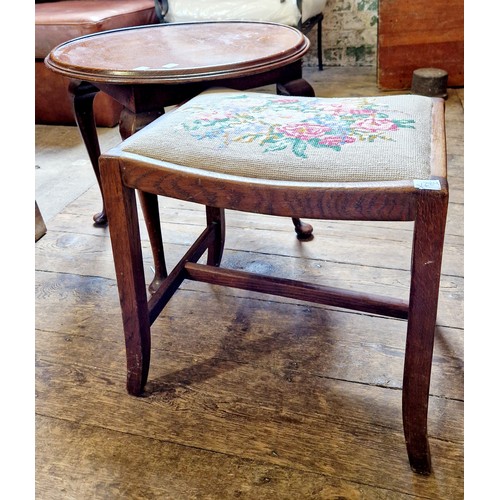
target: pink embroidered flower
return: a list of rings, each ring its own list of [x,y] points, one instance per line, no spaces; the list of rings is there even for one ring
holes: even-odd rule
[[[356,141],[356,139],[352,137],[327,135],[329,136],[324,136],[319,142],[320,144],[328,146],[337,146],[349,143],[352,143]]]
[[[364,120],[360,120],[355,123],[353,127],[362,130],[370,132],[393,131],[398,129],[397,125],[391,121],[386,119],[379,119],[372,117]]]
[[[282,133],[290,137],[306,141],[314,138],[323,136],[326,132],[330,130],[330,127],[326,126],[308,123],[297,123],[281,126],[276,128],[276,132]]]

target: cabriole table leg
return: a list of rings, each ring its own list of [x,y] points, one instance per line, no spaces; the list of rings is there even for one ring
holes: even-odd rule
[[[102,188],[99,167],[100,148],[96,128],[93,108],[93,104],[95,96],[100,90],[90,83],[72,80],[69,85],[69,91],[73,98],[74,116],[87,151],[97,180],[102,198]],[[93,216],[94,224],[98,226],[102,226],[107,225],[107,219],[104,201],[102,211],[97,213]]]
[[[157,196],[149,193],[139,192],[139,197],[146,224],[149,239],[151,247],[154,266],[154,277],[149,286],[149,292],[155,293],[168,274],[166,266],[161,229],[158,201]],[[126,139],[153,121],[164,113],[163,108],[158,110],[150,111],[142,113],[134,113],[125,108],[121,112],[119,128],[122,140]]]
[[[285,83],[277,84],[277,91],[278,95],[294,96],[315,97],[315,92],[312,86],[304,79],[298,79]],[[303,222],[300,218],[293,217],[292,219],[297,237],[301,240],[307,240],[312,238],[313,228],[311,224]]]

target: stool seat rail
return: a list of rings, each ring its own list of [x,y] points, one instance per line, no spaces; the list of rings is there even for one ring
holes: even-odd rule
[[[213,207],[278,216],[293,217],[299,214],[304,218],[337,220],[378,221],[414,221],[416,202],[421,190],[418,186],[419,180],[376,181],[364,182],[301,182],[277,181],[219,174],[201,169],[193,169],[124,152],[117,148],[108,152],[105,156],[119,158],[122,181],[125,186],[144,192]],[[441,196],[447,193],[448,188],[446,178],[434,175],[430,178],[435,182],[437,187],[430,195]]]

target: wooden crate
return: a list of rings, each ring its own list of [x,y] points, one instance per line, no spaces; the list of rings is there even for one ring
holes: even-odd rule
[[[382,89],[410,89],[414,69],[426,67],[434,67],[443,69],[448,72],[448,87],[459,87],[464,85],[464,0],[435,0],[431,3],[427,0],[379,0],[378,53],[377,84]]]

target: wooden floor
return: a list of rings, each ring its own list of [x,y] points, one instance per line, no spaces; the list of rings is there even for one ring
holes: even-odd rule
[[[463,89],[450,89],[446,105],[450,195],[430,399],[429,430],[434,473],[424,478],[411,472],[407,460],[401,419],[401,388],[406,322],[186,281],[153,327],[151,372],[146,397],[134,398],[126,393],[124,342],[108,230],[92,226],[91,215],[100,209],[99,193],[95,183],[46,223],[48,232],[36,243],[36,498],[42,500],[65,499],[291,499],[463,499],[463,492],[463,399]],[[230,212],[224,266],[274,275],[402,297],[408,296],[411,224],[312,221],[316,237],[307,243],[296,240],[290,220]],[[199,206],[162,199],[163,227],[168,263],[171,267],[200,232],[205,213]],[[378,93],[374,70],[329,68],[320,74],[313,69],[305,71],[318,96],[373,95]],[[74,152],[74,143],[66,152],[64,141],[50,149],[44,141],[68,132],[66,127],[37,127],[37,156],[58,161]],[[147,276],[152,278],[149,244],[144,240]]]

